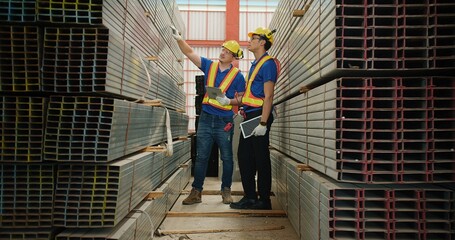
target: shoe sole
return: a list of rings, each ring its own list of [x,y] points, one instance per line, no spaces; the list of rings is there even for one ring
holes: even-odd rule
[[[253,209],[252,206],[237,206],[233,205],[235,206],[230,205],[230,208],[235,209],[246,210],[244,209],[252,210]]]
[[[186,202],[182,202],[183,205],[190,205],[198,203],[201,203],[203,201],[198,201],[194,202],[189,202],[191,203]]]

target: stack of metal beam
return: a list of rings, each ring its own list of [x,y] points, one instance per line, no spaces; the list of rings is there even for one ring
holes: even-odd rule
[[[39,27],[35,26],[7,25],[0,24],[0,51],[1,55],[0,64],[0,91],[20,92],[41,91],[40,70],[40,62],[41,58],[40,47],[42,43],[42,34]],[[19,11],[17,4],[11,4],[11,8],[7,10],[12,12]],[[10,20],[20,17],[14,14],[10,14],[5,16],[10,18]],[[25,7],[27,3],[24,3],[24,7],[22,10],[27,14],[32,10]],[[0,20],[6,17],[0,14]],[[22,15],[24,18],[28,19],[28,16]]]
[[[188,125],[189,119],[188,115],[182,113],[177,111],[169,111],[170,119],[170,123],[172,127],[171,129],[173,138],[177,138],[181,137],[182,138],[186,138],[188,135]]]
[[[0,229],[15,228],[27,228],[31,227],[40,228],[48,228],[52,227],[52,219],[54,195],[54,174],[55,166],[51,164],[0,164],[0,213],[1,218]]]
[[[180,111],[185,107],[185,97],[182,87],[183,78],[182,55],[171,35],[169,25],[174,25],[184,31],[184,24],[174,0],[148,1],[133,0],[127,1],[113,1],[91,0],[69,1],[30,0],[18,1],[7,0],[0,2],[0,102],[1,121],[0,126],[0,199],[0,238],[15,239],[51,239],[64,228],[108,228],[120,223],[130,224],[134,214],[132,210],[143,200],[147,193],[157,188],[179,165],[166,165],[168,157],[161,153],[140,153],[141,149],[168,141],[166,121],[170,121],[171,134],[174,138],[187,136],[188,117]],[[162,106],[141,105],[132,101],[161,99]],[[171,162],[184,161],[175,157]],[[165,118],[168,110],[171,119]]]
[[[149,18],[158,19],[171,19],[176,18],[176,14],[169,15],[166,11],[160,11],[168,1],[157,2],[154,9],[146,8],[138,1],[120,2],[116,1],[112,2],[102,1],[92,2],[88,0],[75,3],[57,2],[41,0],[38,4],[38,21],[44,23],[43,80],[43,90],[60,93],[89,93],[93,92],[132,99],[162,99],[167,106],[176,109],[184,109],[184,93],[178,83],[182,82],[183,77],[182,73],[181,53],[170,49],[178,49],[170,34],[169,21],[165,27],[157,22],[151,22]],[[65,25],[61,27],[46,26],[46,23],[60,23]],[[173,41],[175,44],[166,44]],[[152,58],[155,62],[150,62]]]
[[[6,1],[1,6],[0,19],[5,21],[0,28],[0,45],[2,50],[1,83],[0,91],[39,91],[59,93],[94,93],[130,99],[162,99],[166,106],[175,109],[184,109],[185,96],[182,88],[183,76],[182,55],[172,38],[169,26],[174,24],[180,29],[184,29],[183,21],[179,17],[175,1],[160,1],[146,5],[140,0],[124,2],[93,1],[89,0],[74,2],[41,0],[24,2]]]
[[[288,169],[286,165],[287,165],[288,161],[284,160],[286,159],[278,158],[281,156],[276,156],[275,161],[272,161],[272,174],[273,178],[272,189],[273,192],[283,209],[284,210],[288,213],[290,213],[288,210],[288,192],[287,183],[288,185],[287,176],[288,178],[287,171]]]
[[[288,212],[292,224],[302,239],[452,239],[454,235],[453,224],[455,220],[455,212],[453,205],[455,198],[455,193],[453,189],[429,184],[417,185],[410,184],[404,185],[377,185],[340,183],[314,171],[302,171],[297,168],[294,160],[272,149],[271,154],[272,162],[281,161],[286,162],[287,174],[293,178],[292,185],[299,187],[290,187],[286,199],[280,200],[289,202],[291,208],[298,195],[299,209],[290,208]],[[292,211],[299,213],[297,217]]]
[[[152,179],[159,175],[161,183],[167,180],[183,162],[187,162],[190,157],[190,141],[179,141],[174,144],[174,155],[166,157],[164,152],[157,154],[146,152],[127,157],[113,163],[101,164],[58,164],[54,211],[53,226],[74,228],[99,227],[114,227],[136,207],[152,190]],[[172,187],[169,198],[173,205],[181,190],[188,181],[185,176],[186,182],[179,180],[177,186]],[[151,170],[160,166],[154,160],[155,156],[160,160],[162,172],[155,172]],[[179,174],[178,179],[182,178]],[[171,205],[170,201],[167,205]]]
[[[305,1],[285,1],[281,0],[274,14],[270,24],[272,26],[278,26],[277,31],[274,35],[275,39],[290,39],[294,30],[296,29],[298,22],[299,18],[291,18],[294,9],[299,9],[304,8]],[[291,62],[292,57],[287,54],[291,53],[287,50],[290,48],[290,41],[274,41],[273,49],[281,49],[281,51],[275,51],[275,56],[280,62],[281,72],[284,74],[281,74],[275,88],[276,97],[275,100],[279,101],[287,97],[292,94],[290,87],[289,69]]]
[[[40,97],[14,96],[2,96],[1,99],[0,111],[1,115],[0,142],[0,162],[33,162],[37,163],[43,160],[42,144],[44,137],[45,117],[46,111],[47,99]]]
[[[373,183],[452,182],[455,174],[453,145],[455,130],[453,124],[454,108],[453,103],[455,99],[454,92],[455,77],[399,77],[395,78],[339,78],[296,97],[277,105],[277,113],[276,123],[279,128],[272,130],[271,138],[273,146],[292,157],[335,179],[348,182]]]
[[[167,140],[166,129],[166,116],[164,108],[158,107],[152,107],[141,104],[109,98],[95,97],[73,97],[53,96],[50,100],[46,126],[46,134],[44,144],[45,160],[57,161],[108,162],[146,147],[158,144]],[[188,116],[170,110],[171,131],[178,136],[185,136],[185,131],[182,126],[188,123]]]
[[[182,190],[188,182],[191,176],[191,167],[181,167],[168,178],[157,191],[162,191],[163,196],[159,198],[150,200],[143,200],[119,223],[115,227],[105,228],[93,228],[67,229],[57,235],[55,239],[60,240],[72,240],[105,239],[128,239],[132,238],[137,239],[151,239],[153,235],[169,210],[170,209],[169,202],[173,200],[172,204],[175,202],[174,195]],[[188,158],[185,163],[187,164],[191,164],[191,162]]]
[[[283,204],[294,227],[302,239],[449,239],[455,238],[454,216],[452,208],[455,192],[446,185],[455,182],[455,104],[455,64],[453,43],[455,39],[455,3],[451,1],[372,1],[320,0],[306,1],[302,4],[282,0],[269,28],[278,30],[270,55],[282,57],[287,66],[276,86],[276,117],[271,129],[271,145],[275,148],[273,170],[279,202]],[[289,9],[284,10],[282,6],[293,6],[302,17],[290,20]],[[295,166],[298,162],[314,169],[300,174]],[[296,176],[307,174],[304,183]],[[300,209],[300,218],[290,211]],[[300,195],[295,194],[296,186],[300,186]],[[296,196],[301,200],[297,208]],[[282,16],[287,11],[287,20]]]
[[[163,168],[163,176],[165,176],[163,180],[167,178],[171,173],[175,171],[175,169],[179,168],[182,163],[187,161],[186,160],[191,158],[191,142],[189,141],[177,141],[173,143],[173,155],[168,158],[164,161]]]
[[[319,1],[306,1],[305,13],[292,33],[289,46],[290,56],[289,78],[294,80],[289,82],[291,90],[303,85],[312,85],[338,77],[345,76],[378,76],[430,74],[435,75],[454,68],[455,55],[453,45],[454,36],[452,23],[454,6],[452,1],[429,1],[423,0],[406,3],[399,1],[375,2],[367,1],[357,2],[341,0],[331,1],[317,0]],[[274,28],[281,29],[282,23],[275,23]]]
[[[3,229],[5,228],[0,228],[0,238],[3,239],[26,239],[41,240],[45,240],[54,239],[56,234],[57,233],[61,231],[61,230],[54,228],[37,228],[31,229],[15,228]]]

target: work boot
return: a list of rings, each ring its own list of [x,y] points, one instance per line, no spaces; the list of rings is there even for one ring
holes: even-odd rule
[[[251,209],[251,207],[255,204],[256,200],[257,199],[250,199],[245,196],[241,200],[237,202],[233,202],[230,204],[230,208],[237,209]]]
[[[229,204],[233,202],[233,199],[231,195],[231,189],[228,187],[224,187],[222,191],[221,192],[222,198],[222,202],[225,204]]]
[[[264,210],[270,210],[272,209],[271,200],[269,199],[258,199],[251,207],[251,209]]]
[[[192,188],[192,189],[189,196],[185,199],[182,202],[183,205],[189,205],[197,203],[201,203],[201,192],[194,188]]]

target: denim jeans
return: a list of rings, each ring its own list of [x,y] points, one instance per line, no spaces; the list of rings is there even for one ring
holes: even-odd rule
[[[194,170],[194,180],[191,186],[198,190],[202,191],[208,165],[208,163],[212,150],[213,143],[216,142],[220,151],[220,155],[223,165],[221,190],[225,187],[231,187],[232,183],[233,167],[233,158],[232,141],[234,128],[233,117],[223,117],[209,114],[203,111],[200,116],[196,136],[196,151],[197,155]],[[232,126],[229,131],[224,131],[225,125],[230,122]]]

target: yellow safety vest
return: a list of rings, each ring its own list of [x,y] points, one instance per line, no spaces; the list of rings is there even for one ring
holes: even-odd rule
[[[220,89],[222,93],[226,93],[227,89],[228,89],[239,72],[240,71],[239,69],[235,67],[231,67],[231,68],[223,80],[218,88]],[[218,71],[219,62],[212,62],[209,71],[207,79],[207,86],[212,87],[214,87],[215,83],[216,76]],[[224,106],[219,103],[216,99],[211,99],[208,97],[208,93],[206,93],[203,99],[202,103],[210,105],[216,107],[216,108],[228,111],[232,109],[232,105],[228,105]]]
[[[251,90],[251,86],[256,76],[260,69],[266,61],[267,61],[274,58],[270,57],[272,56],[266,55],[258,62],[255,68],[252,73],[248,77],[247,85],[245,93],[242,99],[242,103],[245,105],[253,107],[262,107],[263,103],[263,98],[256,97],[252,94]]]

